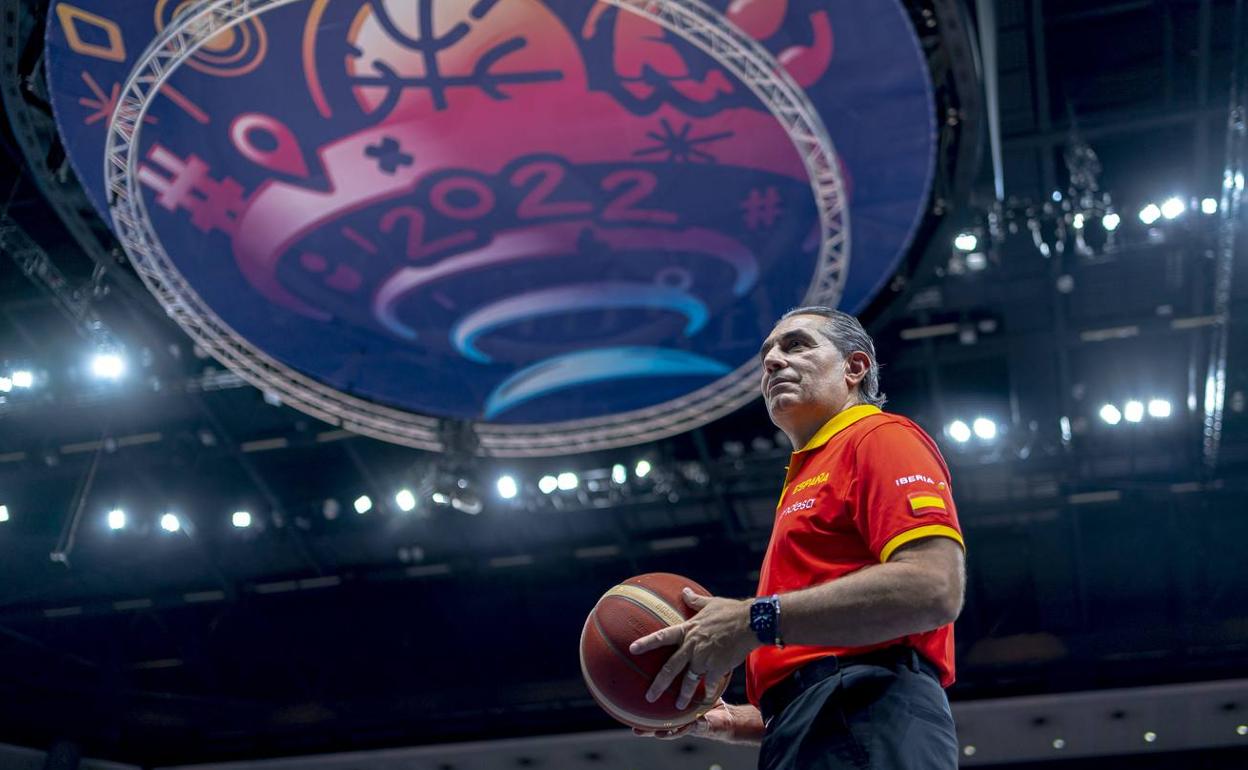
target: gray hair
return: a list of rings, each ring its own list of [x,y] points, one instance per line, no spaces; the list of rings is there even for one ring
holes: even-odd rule
[[[852,352],[864,352],[869,356],[870,362],[869,368],[858,389],[858,397],[862,403],[882,407],[886,401],[886,397],[879,389],[879,369],[873,340],[855,316],[824,306],[805,306],[792,309],[783,314],[780,320],[799,315],[813,315],[823,317],[825,321],[820,330],[835,346],[841,355],[847,359]]]

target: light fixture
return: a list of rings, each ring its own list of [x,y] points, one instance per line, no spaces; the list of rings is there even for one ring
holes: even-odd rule
[[[7,522],[10,520],[10,516],[9,511],[6,505],[0,505],[0,523]]]
[[[636,476],[640,478],[644,478],[652,471],[652,466],[650,462],[644,459],[637,462],[634,471]]]
[[[252,517],[249,511],[243,510],[233,512],[232,517],[232,523],[235,528],[247,528],[251,526],[252,522]]]
[[[1186,209],[1184,201],[1177,197],[1171,197],[1164,201],[1160,208],[1161,213],[1164,218],[1168,220],[1173,220],[1183,214]]]
[[[357,514],[364,514],[371,510],[374,504],[368,495],[361,495],[355,499],[353,506]]]
[[[1220,205],[1217,200],[1213,198],[1204,198],[1201,202],[1201,212],[1207,215],[1216,214]]]
[[[1121,223],[1121,218],[1117,213],[1111,212],[1104,215],[1101,222],[1105,230],[1111,232],[1115,231]]]
[[[978,245],[978,238],[974,233],[967,232],[957,234],[954,240],[954,246],[959,250],[965,252],[970,252],[975,251]]]
[[[955,420],[946,427],[947,436],[960,443],[964,443],[970,439],[972,435],[971,429],[966,423],[961,420]]]
[[[1172,412],[1172,405],[1167,399],[1155,398],[1148,401],[1147,410],[1150,417],[1162,419],[1170,417]]]
[[[1124,405],[1123,412],[1123,417],[1127,422],[1137,423],[1142,420],[1145,412],[1145,408],[1143,403],[1137,400],[1130,400]]]
[[[1236,734],[1240,736],[1248,736],[1248,725],[1244,724],[1241,724],[1236,726]]]
[[[1059,750],[1064,749],[1066,745],[1064,739],[1059,737],[1054,739],[1052,743],[1053,748]]]
[[[94,355],[91,364],[92,375],[100,379],[117,380],[125,373],[126,365],[121,355],[113,352],[102,352]]]
[[[1112,404],[1104,404],[1099,411],[1100,418],[1106,423],[1112,426],[1118,424],[1122,418],[1122,414],[1118,408]]]
[[[976,746],[967,744],[969,745],[964,746],[962,752],[966,756],[973,756],[976,752]]]
[[[177,515],[171,512],[165,512],[160,519],[160,527],[167,532],[173,533],[181,530],[181,524]]]
[[[1152,731],[1146,731],[1143,736],[1143,740],[1148,743],[1152,743],[1156,741],[1157,737],[1156,733]]]
[[[116,508],[107,512],[107,524],[110,529],[116,531],[125,528],[127,521],[127,517],[125,511],[120,508]]]
[[[1149,203],[1140,210],[1139,217],[1142,223],[1146,225],[1151,225],[1157,221],[1162,215],[1160,207],[1153,203]]]
[[[541,477],[538,483],[538,487],[541,492],[545,494],[550,494],[554,492],[558,486],[558,481],[555,476],[548,475]]]
[[[1075,229],[1082,229],[1085,225],[1085,216],[1081,213],[1076,213],[1073,217],[1072,224]]]
[[[33,387],[34,378],[32,372],[28,370],[17,370],[12,373],[11,381],[14,387],[26,389]]]
[[[997,426],[994,421],[985,417],[978,417],[973,421],[972,426],[975,435],[982,440],[991,440],[995,438],[997,434]]]
[[[562,491],[569,491],[575,489],[579,484],[579,480],[576,474],[572,472],[561,472],[557,478],[557,488]]]
[[[438,505],[449,505],[451,502],[451,497],[443,492],[433,492],[431,495],[431,501]],[[404,510],[410,510],[409,508]]]
[[[617,484],[624,484],[627,480],[627,470],[625,466],[617,463],[613,465],[611,477],[613,482]]]
[[[405,488],[398,491],[394,498],[396,504],[401,511],[406,512],[412,511],[416,506],[416,499],[414,494],[408,489]]]
[[[516,480],[511,475],[503,475],[497,481],[497,489],[500,496],[505,499],[514,499],[518,493],[518,486]]]

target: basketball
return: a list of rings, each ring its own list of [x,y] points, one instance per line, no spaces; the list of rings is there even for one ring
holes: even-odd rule
[[[703,681],[686,709],[677,709],[676,702],[681,684],[680,677],[653,703],[645,701],[645,692],[677,646],[663,647],[641,655],[633,655],[628,649],[632,642],[661,628],[682,623],[696,613],[686,605],[680,594],[686,586],[703,596],[711,593],[694,581],[670,573],[650,573],[631,578],[611,588],[600,598],[587,618],[580,640],[580,659],[583,676],[593,698],[608,714],[628,726],[649,731],[673,730],[693,721],[717,702],[727,685],[731,675],[726,675],[710,692]]]

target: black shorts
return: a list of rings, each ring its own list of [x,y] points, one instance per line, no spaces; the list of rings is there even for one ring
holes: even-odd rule
[[[861,659],[815,661],[802,670],[796,681],[808,680],[798,692],[787,679],[791,701],[764,698],[764,718],[768,720],[759,760],[759,770],[816,770],[886,768],[893,770],[954,770],[958,764],[958,748],[953,717],[935,669],[908,646]]]

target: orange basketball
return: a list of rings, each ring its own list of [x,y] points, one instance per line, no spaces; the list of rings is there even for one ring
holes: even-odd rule
[[[667,626],[681,623],[694,615],[695,611],[686,605],[681,595],[682,588],[687,587],[702,595],[710,595],[707,590],[694,581],[669,573],[650,573],[631,578],[607,591],[589,614],[580,639],[580,659],[583,676],[594,699],[612,717],[629,726],[651,731],[672,730],[692,722],[716,703],[726,688],[731,675],[725,675],[709,693],[705,683],[701,683],[686,709],[677,709],[675,704],[682,683],[680,675],[662,696],[652,704],[644,696],[658,672],[677,647],[663,647],[638,656],[630,653],[629,646],[635,640]]]

